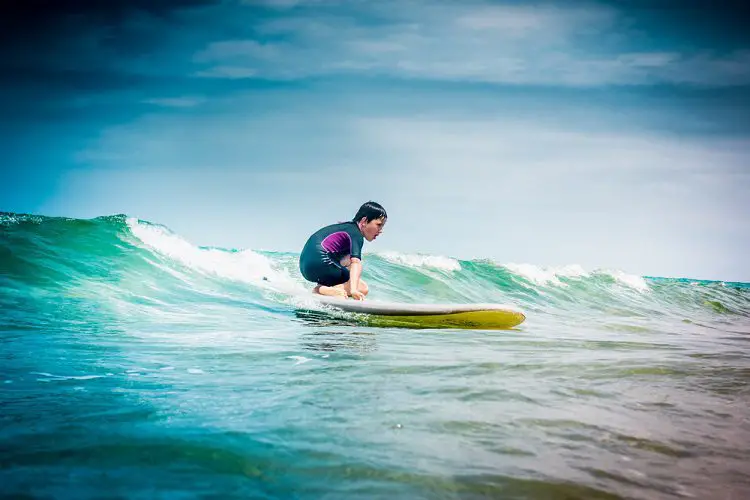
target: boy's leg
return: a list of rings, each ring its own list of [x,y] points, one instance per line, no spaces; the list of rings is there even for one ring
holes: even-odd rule
[[[333,286],[328,286],[319,284],[313,289],[313,293],[329,296],[340,296],[346,298],[351,295],[351,280],[341,284]],[[363,295],[367,295],[369,291],[369,288],[365,281],[360,278],[358,289]],[[344,261],[342,258],[342,263],[350,264],[350,261]],[[345,266],[344,270],[349,271],[349,266]]]
[[[369,288],[365,281],[360,278],[358,288],[361,293],[366,296],[369,292]],[[346,292],[347,296],[351,296],[351,281],[349,281],[344,284],[345,294]]]
[[[351,282],[349,281],[344,284],[334,286],[316,285],[312,292],[328,296],[337,296],[346,297],[351,296]],[[360,292],[366,296],[369,292],[369,288],[364,280],[360,279],[358,288]]]

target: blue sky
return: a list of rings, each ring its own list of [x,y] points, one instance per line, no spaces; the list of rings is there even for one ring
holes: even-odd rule
[[[0,146],[4,152],[0,210],[81,217],[123,213],[166,225],[195,244],[298,252],[308,235],[321,225],[350,218],[364,200],[380,201],[391,214],[385,234],[365,250],[389,250],[542,265],[580,264],[588,269],[615,268],[638,274],[750,281],[750,200],[750,38],[742,27],[745,12],[738,8],[717,10],[705,2],[640,2],[336,1],[315,0],[239,1],[178,0],[159,3],[117,0],[99,5],[67,0],[45,10],[20,9],[2,26]]]

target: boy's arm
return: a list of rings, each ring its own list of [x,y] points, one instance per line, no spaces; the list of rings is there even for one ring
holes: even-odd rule
[[[354,257],[351,259],[350,280],[350,286],[351,294],[354,298],[358,298],[363,297],[359,291],[359,282],[362,270],[362,264],[359,258]]]

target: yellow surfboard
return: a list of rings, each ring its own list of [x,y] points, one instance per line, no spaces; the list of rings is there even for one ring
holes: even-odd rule
[[[416,304],[347,299],[314,295],[313,300],[338,310],[357,314],[358,319],[371,326],[419,328],[503,329],[508,329],[520,325],[526,318],[525,314],[517,308],[509,305],[501,304]]]

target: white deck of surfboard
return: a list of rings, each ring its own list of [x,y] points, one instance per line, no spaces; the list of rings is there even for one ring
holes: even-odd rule
[[[437,315],[479,311],[503,311],[524,314],[520,309],[511,305],[490,303],[477,303],[471,304],[449,303],[439,304],[423,303],[419,304],[375,301],[367,300],[363,301],[333,297],[314,295],[311,299],[316,302],[328,305],[344,311],[377,315],[400,316]]]

